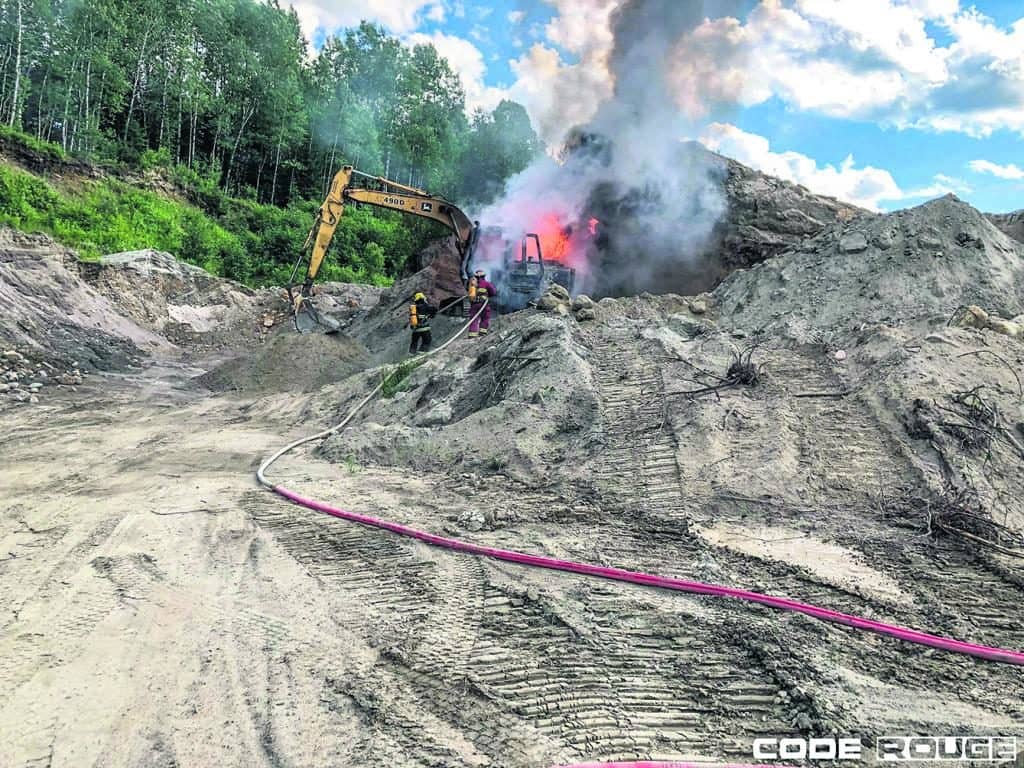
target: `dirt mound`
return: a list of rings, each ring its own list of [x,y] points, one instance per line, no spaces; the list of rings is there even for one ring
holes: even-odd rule
[[[361,425],[329,438],[322,450],[325,456],[340,463],[354,459],[378,464],[444,471],[459,468],[501,473],[530,484],[547,484],[573,459],[582,459],[588,442],[578,440],[596,416],[597,401],[592,373],[584,358],[585,351],[574,336],[574,324],[544,315],[521,313],[502,319],[502,330],[487,340],[460,339],[441,359],[432,359],[411,374],[392,397],[380,399],[362,418]],[[363,391],[365,381],[350,382],[351,397]],[[347,402],[338,411],[339,419],[349,406]]]
[[[946,322],[960,305],[974,304],[1003,317],[1012,318],[1024,311],[1024,247],[1000,231],[978,211],[951,195],[914,208],[885,215],[863,215],[847,224],[835,225],[801,242],[799,248],[729,276],[714,292],[723,326],[748,334],[776,331],[798,342],[839,342],[863,328],[877,325],[906,326],[921,330]]]
[[[74,253],[42,235],[26,235],[7,228],[0,228],[0,301],[5,309],[0,323],[0,340],[6,345],[19,348],[36,359],[87,370],[120,370],[137,363],[148,353],[171,349],[166,340],[122,315],[115,304],[80,278]]]
[[[289,325],[272,334],[262,345],[248,353],[224,362],[198,378],[196,382],[214,391],[239,391],[249,393],[288,392],[311,392],[330,384],[334,384],[365,368],[369,359],[367,351],[361,343],[343,334],[310,333],[301,335],[293,331]]]
[[[220,351],[237,348],[258,339],[264,328],[262,318],[269,317],[280,323],[286,316],[287,308],[278,291],[269,289],[256,291],[234,282],[216,277],[197,267],[179,261],[170,254],[151,250],[142,250],[104,256],[99,262],[79,263],[79,271],[88,283],[116,304],[119,312],[174,344],[194,351]]]

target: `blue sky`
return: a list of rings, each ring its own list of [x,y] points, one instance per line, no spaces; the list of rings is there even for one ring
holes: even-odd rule
[[[988,212],[1024,209],[1024,4],[1019,0],[986,0],[970,5],[954,0],[733,0],[726,15],[713,14],[727,2],[706,2],[711,15],[675,41],[672,62],[678,107],[686,115],[692,138],[759,169],[871,208],[887,210],[908,206],[950,191]],[[293,0],[307,33],[317,45],[328,34],[364,19],[379,23],[409,44],[431,41],[463,77],[469,107],[491,108],[503,97],[525,104],[538,131],[550,145],[556,145],[568,127],[586,121],[611,91],[613,80],[606,62],[612,43],[609,18],[616,7],[630,0],[530,0],[491,2],[465,0]]]

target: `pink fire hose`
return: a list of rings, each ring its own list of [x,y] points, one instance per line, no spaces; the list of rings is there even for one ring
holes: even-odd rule
[[[283,486],[273,484],[265,477],[268,468],[282,456],[299,446],[328,436],[342,430],[383,388],[383,380],[353,408],[341,422],[318,433],[296,440],[280,449],[263,461],[256,472],[258,481],[267,488],[299,505],[343,519],[416,539],[428,544],[481,557],[488,557],[527,566],[555,570],[696,594],[737,599],[811,616],[817,619],[893,637],[903,641],[992,661],[1024,666],[1024,653],[946,638],[809,605],[788,599],[735,588],[547,557],[479,545],[433,534],[394,522],[341,509],[303,496]],[[769,766],[704,764],[683,762],[630,761],[626,762],[589,762],[563,766],[558,768],[769,768]],[[486,302],[477,311],[476,315],[442,345],[421,357],[422,361],[442,351],[455,341],[483,311]],[[777,764],[770,768],[785,768]]]
[[[394,522],[340,509],[319,501],[307,498],[281,485],[273,485],[274,492],[300,505],[343,519],[410,537],[435,546],[479,556],[492,558],[528,566],[568,572],[689,593],[744,600],[783,610],[801,613],[818,619],[890,636],[908,642],[989,660],[1024,666],[1024,653],[951,639],[806,604],[793,600],[730,587],[564,560],[485,546],[433,534]]]
[[[665,762],[651,761],[631,761],[627,762],[591,762],[559,766],[554,768],[790,768],[785,764],[776,763],[768,765],[729,764],[707,763],[698,763],[674,761]]]
[[[263,461],[257,471],[257,478],[261,484],[297,504],[339,518],[413,538],[428,544],[481,557],[487,557],[532,567],[548,569],[695,594],[729,598],[760,604],[776,609],[800,613],[819,619],[895,638],[907,642],[996,662],[1024,666],[1024,652],[976,644],[943,637],[810,605],[786,598],[735,588],[565,560],[484,546],[433,534],[394,522],[341,509],[303,496],[281,485],[274,485],[266,477],[266,472],[280,457],[301,445],[326,437],[343,429],[383,388],[383,379],[367,396],[356,405],[340,423],[315,434],[296,440],[280,449]],[[690,768],[688,763],[627,762],[623,763],[587,763],[563,768]],[[475,316],[442,345],[418,359],[417,364],[441,352],[455,341],[483,311],[486,301],[477,311]]]

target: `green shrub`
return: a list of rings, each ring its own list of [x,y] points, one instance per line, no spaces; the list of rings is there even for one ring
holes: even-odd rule
[[[143,153],[143,166],[169,167],[169,176],[187,191],[195,206],[113,179],[80,182],[76,187],[59,190],[32,174],[0,163],[0,222],[25,231],[41,231],[78,250],[83,259],[93,259],[107,253],[148,248],[166,251],[207,270],[249,285],[281,285],[286,283],[316,215],[317,203],[303,200],[284,208],[226,196],[218,189],[213,168],[170,167],[169,155],[166,151]],[[436,231],[418,229],[400,214],[347,206],[317,279],[389,286],[409,258]],[[304,263],[297,276],[300,281],[306,272]]]
[[[165,147],[158,150],[145,150],[139,157],[138,164],[142,170],[165,169],[170,168],[172,163],[169,149]]]

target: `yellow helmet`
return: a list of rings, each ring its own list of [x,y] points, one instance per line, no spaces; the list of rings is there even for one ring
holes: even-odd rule
[[[426,300],[426,297],[424,293],[420,292],[416,292],[413,297],[414,302],[415,301]]]

